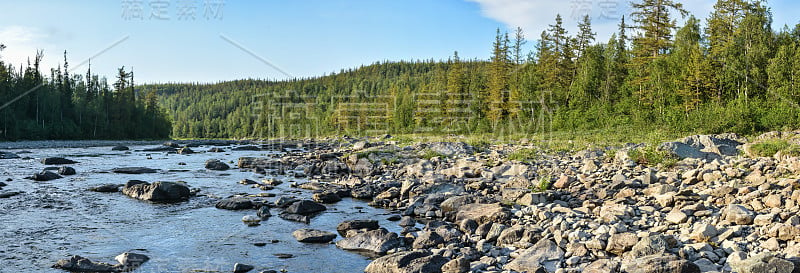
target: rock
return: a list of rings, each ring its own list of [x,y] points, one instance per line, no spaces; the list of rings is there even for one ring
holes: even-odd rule
[[[369,264],[364,271],[366,273],[435,273],[442,272],[442,268],[449,260],[439,255],[434,255],[430,250],[418,250],[410,251],[400,252],[384,256],[376,259]]]
[[[719,233],[715,226],[705,223],[700,224],[695,224],[693,230],[691,234],[691,238],[699,242],[705,242],[718,235]]]
[[[729,263],[734,272],[743,273],[792,273],[796,267],[792,262],[775,257],[771,254],[767,253],[762,253],[741,261],[733,261]]]
[[[673,210],[667,214],[665,219],[669,222],[675,224],[680,224],[684,222],[688,219],[688,216],[684,213],[679,210]]]
[[[122,190],[123,194],[124,194],[137,199],[154,202],[158,202],[171,203],[185,201],[189,199],[190,195],[190,190],[184,183],[174,182],[159,182],[161,181],[150,184],[145,182],[143,183],[126,183]]]
[[[217,147],[213,147],[215,148],[211,148],[207,151],[209,152],[216,153],[220,153],[225,152],[225,150],[221,148]]]
[[[42,172],[35,174],[31,177],[28,177],[31,179],[37,181],[48,181],[61,178],[63,177],[55,173],[48,171],[42,171]]]
[[[243,216],[242,221],[245,224],[249,226],[256,226],[260,225],[261,218],[257,216],[251,215],[245,215],[247,216]]]
[[[472,203],[474,204],[468,204],[460,207],[453,222],[460,222],[466,219],[471,219],[477,222],[479,225],[487,222],[501,222],[505,220],[509,217],[509,213],[498,203],[486,204]]]
[[[316,193],[312,195],[312,199],[316,202],[329,204],[338,202],[342,200],[340,196],[337,193],[333,192],[323,192],[321,193]]]
[[[390,232],[380,227],[379,229],[367,231],[341,240],[336,243],[337,247],[347,250],[364,251],[370,251],[379,254],[383,254],[392,249],[396,248],[401,245],[401,240],[396,233]]]
[[[194,152],[193,150],[188,147],[183,147],[178,150],[177,153],[183,155],[193,154]]]
[[[606,247],[606,251],[610,252],[617,255],[621,255],[625,252],[631,249],[638,241],[638,237],[633,233],[627,233],[616,233],[612,235],[609,239]]]
[[[333,233],[319,230],[309,229],[300,229],[293,232],[292,234],[295,239],[300,242],[309,243],[327,243],[331,241],[337,237],[337,235]]]
[[[680,141],[671,142],[667,142],[660,145],[659,149],[668,151],[682,159],[687,158],[705,159],[710,160],[719,159],[723,156],[734,156],[739,153],[738,146],[742,144],[739,140],[738,136],[732,135],[697,135],[687,137]]]
[[[564,258],[564,251],[560,248],[552,240],[546,239],[538,241],[535,245],[521,252],[518,257],[506,265],[504,269],[517,271],[520,272],[536,272],[543,268],[549,272],[555,272]]]
[[[276,253],[272,255],[278,258],[283,259],[293,258],[294,256],[293,254],[281,253]]]
[[[254,266],[245,264],[236,263],[234,266],[233,272],[236,273],[243,273],[248,272],[254,269]]]
[[[283,212],[278,215],[283,219],[289,221],[301,222],[302,223],[309,224],[310,222],[311,217],[309,216],[284,212]]]
[[[214,159],[210,159],[205,162],[205,168],[211,170],[222,171],[230,169],[230,166],[225,163],[220,161],[221,160]]]
[[[152,173],[156,173],[157,171],[158,170],[142,167],[125,167],[121,168],[116,168],[112,169],[112,172],[116,173],[127,174],[137,174]]]
[[[306,200],[296,202],[292,203],[289,207],[286,208],[286,212],[292,214],[297,214],[307,216],[319,212],[323,211],[327,209],[325,206],[312,201]]]
[[[55,165],[70,164],[74,164],[79,162],[75,161],[72,160],[60,157],[50,157],[46,158],[43,158],[41,161],[42,164],[49,165]]]
[[[257,216],[264,220],[272,216],[268,206],[261,206],[257,211]]]
[[[221,200],[216,203],[215,207],[219,209],[234,210],[238,210],[251,209],[255,206],[249,198],[239,197],[232,198],[228,198]]]
[[[58,174],[63,175],[74,175],[76,174],[76,170],[74,168],[66,166],[63,166],[58,169]]]
[[[669,247],[666,241],[662,236],[658,235],[652,235],[647,237],[643,238],[637,242],[627,254],[633,257],[640,257],[652,255],[657,254],[664,254]]]
[[[474,148],[466,143],[460,142],[436,142],[432,143],[429,143],[427,148],[434,152],[445,156],[450,157],[458,155],[472,154],[474,152]]]
[[[426,231],[424,232],[420,232],[418,236],[414,241],[412,245],[413,249],[428,249],[437,247],[440,244],[444,243],[444,239],[438,234],[434,232],[430,231]]]
[[[120,272],[120,267],[104,263],[97,263],[83,257],[75,255],[68,259],[63,259],[56,262],[52,267],[52,268],[65,270],[73,272]]]
[[[337,226],[337,230],[340,234],[344,235],[349,230],[359,230],[363,229],[370,230],[375,230],[379,228],[379,224],[377,220],[348,220],[342,222]]]
[[[642,257],[636,259],[628,260],[622,267],[623,271],[630,273],[700,273],[699,267],[695,264],[687,260],[682,259],[676,256],[667,254],[657,254],[659,255],[654,255]]]
[[[106,185],[95,186],[97,187],[92,187],[88,189],[90,191],[107,193],[114,192],[119,192],[119,188],[123,185],[117,184],[104,184]]]
[[[441,269],[442,273],[465,273],[470,272],[470,261],[462,257],[455,259],[451,260],[443,265]]]
[[[0,159],[13,159],[20,158],[18,155],[10,152],[6,152],[0,151]]]
[[[755,217],[755,213],[741,205],[735,204],[728,205],[723,213],[723,219],[729,221],[738,225],[749,225],[753,223]]]
[[[125,272],[132,271],[139,267],[150,259],[148,256],[141,254],[125,252],[115,257],[115,261],[119,262],[119,267],[122,267],[121,271]]]
[[[115,146],[110,149],[113,151],[128,151],[129,149],[129,147],[120,145],[116,146]]]
[[[620,262],[607,259],[600,259],[591,263],[583,269],[583,273],[618,273],[620,268]]]
[[[412,217],[408,216],[403,216],[398,224],[399,226],[404,227],[412,227],[416,225],[416,222]]]

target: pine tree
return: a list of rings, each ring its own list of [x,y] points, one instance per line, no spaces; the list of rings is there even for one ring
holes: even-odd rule
[[[485,99],[487,107],[487,118],[495,125],[503,118],[505,105],[507,98],[506,91],[508,90],[509,68],[508,37],[507,33],[502,36],[498,27],[496,34],[496,38],[493,47],[492,57],[489,66],[487,88]]]
[[[579,58],[583,55],[586,49],[594,42],[596,33],[592,32],[591,24],[591,20],[588,15],[584,15],[583,19],[578,25],[579,31],[576,37],[575,46],[575,55]]]

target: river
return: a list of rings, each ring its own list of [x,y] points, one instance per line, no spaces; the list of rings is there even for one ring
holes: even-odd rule
[[[204,162],[209,159],[219,159],[233,166],[239,157],[251,156],[262,157],[280,155],[262,151],[230,151],[230,147],[224,147],[226,153],[203,153],[208,147],[191,148],[201,153],[183,155],[140,151],[153,145],[130,146],[131,152],[111,151],[111,146],[71,148],[12,149],[3,151],[18,153],[22,159],[0,159],[0,181],[12,178],[0,192],[22,192],[22,194],[0,200],[0,250],[1,272],[65,272],[50,268],[57,260],[78,255],[100,262],[115,263],[112,258],[125,251],[143,253],[152,259],[135,272],[231,272],[235,263],[251,264],[257,268],[253,272],[270,269],[292,272],[361,272],[370,261],[366,256],[338,249],[334,244],[307,244],[298,242],[290,235],[295,229],[310,228],[334,232],[341,221],[356,219],[374,219],[391,231],[399,231],[397,224],[386,220],[391,212],[367,206],[366,202],[347,198],[340,202],[327,205],[328,210],[313,218],[309,224],[287,221],[275,216],[254,227],[245,226],[240,219],[246,215],[255,215],[255,210],[231,211],[214,208],[216,200],[235,194],[257,194],[265,191],[239,184],[240,180],[274,178],[285,182],[269,192],[276,194],[270,201],[282,196],[309,199],[312,192],[289,187],[291,182],[306,182],[300,178],[279,176],[273,177],[233,169],[226,171],[212,171],[204,169]],[[123,184],[130,179],[149,181],[186,181],[191,188],[200,188],[200,193],[186,202],[174,204],[155,204],[130,198],[120,193],[102,193],[87,191],[90,187],[111,183]],[[80,162],[70,165],[78,174],[46,182],[23,179],[45,168],[39,159],[52,156],[66,157]],[[154,174],[117,174],[109,171],[118,167],[148,167],[160,170]],[[277,253],[293,254],[295,258],[283,259],[276,257]],[[272,209],[272,214],[277,215],[279,209]],[[86,146],[76,142],[72,147]]]

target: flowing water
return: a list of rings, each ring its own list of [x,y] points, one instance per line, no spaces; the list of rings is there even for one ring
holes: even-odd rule
[[[31,152],[18,154],[26,159],[0,159],[0,181],[13,178],[0,192],[18,191],[23,193],[0,201],[0,272],[64,272],[49,268],[59,259],[78,254],[97,262],[115,263],[112,258],[123,252],[130,251],[147,255],[152,259],[135,272],[231,272],[235,263],[256,265],[254,272],[269,269],[293,272],[361,272],[370,261],[362,255],[338,249],[334,244],[306,244],[298,242],[291,236],[292,231],[302,228],[312,228],[333,232],[340,221],[355,219],[374,219],[389,230],[399,231],[397,224],[385,220],[389,214],[386,210],[368,207],[365,202],[348,198],[335,204],[327,205],[328,210],[313,218],[309,224],[287,221],[275,216],[254,227],[248,227],[240,221],[244,215],[255,215],[255,210],[233,211],[217,209],[213,206],[218,199],[241,193],[257,194],[264,191],[237,183],[244,178],[259,180],[270,177],[233,169],[226,171],[204,170],[204,161],[219,158],[233,167],[237,158],[245,156],[277,156],[273,153],[258,151],[230,151],[223,153],[201,153],[185,155],[137,151],[152,146],[131,146],[131,152],[113,152],[109,147],[25,149]],[[190,187],[201,189],[199,196],[178,204],[155,204],[130,198],[120,193],[101,193],[86,191],[89,187],[112,183],[122,184],[131,179],[149,181],[186,181]],[[39,159],[58,155],[80,162],[71,165],[78,174],[46,182],[38,182],[22,178],[46,168]],[[289,196],[308,199],[312,192],[290,188],[290,182],[305,182],[299,178],[276,176],[285,183],[270,191],[278,197]],[[109,171],[117,167],[145,167],[160,169],[157,174],[116,174]],[[277,253],[293,254],[295,258],[283,259],[276,257]],[[194,151],[205,151],[210,147],[197,147]],[[272,215],[280,211],[272,208]],[[5,150],[18,153],[23,150]]]

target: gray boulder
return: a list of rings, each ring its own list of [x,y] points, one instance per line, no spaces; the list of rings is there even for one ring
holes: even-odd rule
[[[249,198],[237,197],[232,198],[228,198],[218,201],[215,206],[216,208],[230,210],[237,210],[250,209],[255,206]]]
[[[154,202],[172,203],[184,201],[188,200],[191,194],[189,188],[184,183],[174,182],[154,182],[152,184],[140,181],[133,183],[130,181],[124,186],[122,191],[124,194],[137,199]]]
[[[104,263],[97,263],[83,257],[75,255],[68,259],[63,259],[56,262],[51,268],[60,269],[72,272],[120,272],[120,267]]]
[[[292,203],[289,207],[286,208],[286,212],[291,214],[308,215],[323,211],[327,209],[325,206],[312,201],[306,200],[296,202]]]
[[[728,135],[698,135],[690,136],[678,141],[662,143],[659,149],[668,151],[682,159],[687,158],[707,159],[709,160],[718,159],[724,156],[734,156],[739,154],[738,146],[742,145],[738,136],[732,134]]]
[[[126,146],[118,145],[119,146],[115,146],[110,150],[115,151],[128,151],[129,149],[130,148]]]
[[[42,172],[35,174],[29,178],[36,181],[48,181],[61,178],[63,177],[55,173],[48,171],[42,171]]]
[[[369,273],[435,273],[442,272],[442,266],[448,262],[448,259],[439,255],[435,255],[431,252],[427,250],[418,250],[416,251],[410,251],[400,252],[384,256],[374,260],[367,266],[364,272]]]
[[[342,235],[346,234],[348,230],[359,230],[363,229],[370,230],[375,230],[379,228],[379,224],[377,220],[348,220],[340,223],[337,227],[337,231]]]
[[[521,272],[537,272],[543,268],[549,272],[555,272],[561,262],[564,258],[565,252],[560,248],[552,240],[544,239],[539,241],[533,246],[521,252],[519,256],[505,266],[505,269]]]
[[[337,237],[337,235],[333,233],[319,230],[311,229],[300,229],[293,232],[292,234],[295,239],[300,242],[309,243],[327,243],[331,241]]]
[[[700,273],[701,271],[697,265],[687,260],[682,259],[676,256],[668,254],[658,254],[627,260],[622,267],[623,271],[630,273]]]
[[[211,170],[213,170],[222,171],[230,169],[230,166],[225,163],[220,161],[221,160],[214,159],[210,159],[205,162],[205,168]]]
[[[399,247],[401,243],[401,240],[396,233],[391,232],[381,227],[380,229],[372,230],[360,233],[354,236],[340,240],[335,244],[340,248],[347,250],[362,251],[367,251],[379,254],[383,254],[392,249]]]
[[[109,192],[119,192],[119,188],[123,185],[117,184],[105,184],[98,186],[92,187],[88,189],[89,191],[98,192],[108,193]]]
[[[49,158],[44,158],[41,160],[42,164],[49,165],[55,165],[70,164],[74,164],[79,162],[68,159],[60,157],[47,157]]]
[[[58,172],[61,175],[74,175],[76,174],[76,170],[74,168],[66,166],[61,166],[63,167],[59,167]]]

